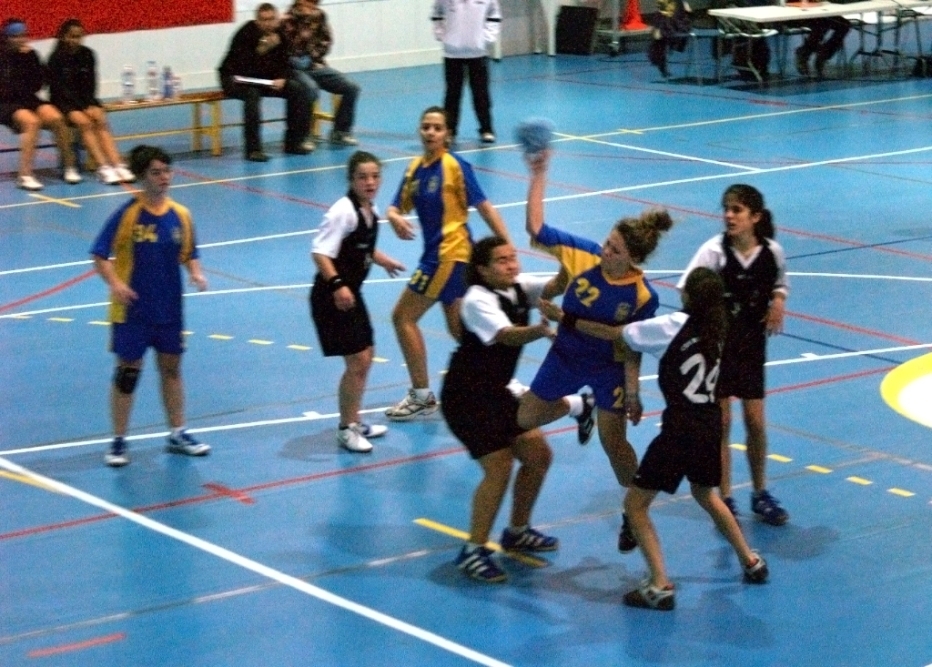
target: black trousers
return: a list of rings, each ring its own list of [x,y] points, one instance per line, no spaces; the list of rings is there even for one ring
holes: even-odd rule
[[[444,69],[446,88],[444,104],[449,128],[453,135],[457,134],[463,87],[467,75],[475,112],[479,125],[479,134],[494,132],[492,123],[491,110],[492,105],[489,90],[488,57],[462,59],[444,58]]]
[[[310,125],[310,111],[311,101],[309,92],[299,82],[289,79],[283,88],[279,90],[264,86],[244,85],[235,82],[232,77],[221,77],[221,84],[225,95],[232,98],[241,99],[243,103],[244,151],[248,153],[262,150],[262,144],[260,131],[261,117],[261,101],[263,97],[277,97],[286,99],[286,129],[284,140],[286,149],[299,147],[307,137]]]

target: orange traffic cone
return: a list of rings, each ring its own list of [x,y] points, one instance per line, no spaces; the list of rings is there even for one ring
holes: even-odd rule
[[[624,13],[621,18],[621,25],[624,30],[644,30],[650,27],[643,22],[640,12],[639,4],[639,0],[627,0],[627,4]]]

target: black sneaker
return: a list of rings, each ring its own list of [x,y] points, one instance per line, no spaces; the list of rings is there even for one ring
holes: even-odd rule
[[[670,584],[663,588],[659,588],[650,584],[650,580],[645,580],[638,588],[629,592],[624,595],[623,600],[624,604],[628,606],[640,608],[654,609],[664,611],[672,611],[675,607],[674,586]]]
[[[589,393],[582,393],[581,397],[583,401],[583,410],[581,414],[575,418],[578,425],[578,441],[580,445],[586,445],[591,438],[595,424],[594,409],[595,407],[593,394]]]
[[[269,158],[264,152],[256,150],[258,151],[249,151],[246,156],[246,160],[253,162],[268,162]]]
[[[507,579],[507,575],[496,563],[492,556],[492,551],[482,545],[470,553],[465,545],[455,560],[455,565],[467,575],[474,579],[488,583],[498,583],[503,582]]]
[[[731,495],[722,499],[724,503],[734,518],[738,519],[739,515],[739,511],[737,507],[737,504]]]
[[[619,534],[618,543],[618,550],[622,553],[629,553],[639,546],[637,540],[630,526],[627,515],[623,514],[623,523]]]
[[[110,446],[109,450],[105,456],[105,463],[111,467],[121,467],[129,464],[130,460],[128,454],[128,448],[123,437],[115,437]]]

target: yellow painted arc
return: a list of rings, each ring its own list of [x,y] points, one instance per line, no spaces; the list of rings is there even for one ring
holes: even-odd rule
[[[932,428],[932,353],[908,361],[889,372],[880,384],[880,392],[883,399],[892,409],[911,420]]]

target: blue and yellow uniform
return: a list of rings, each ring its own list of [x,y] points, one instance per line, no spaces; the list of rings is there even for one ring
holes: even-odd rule
[[[177,331],[178,346],[168,342],[169,349],[155,348],[162,352],[179,353],[183,322],[182,301],[183,290],[180,266],[199,257],[191,216],[187,208],[169,199],[159,210],[148,209],[140,199],[132,199],[122,206],[110,217],[91,248],[91,254],[104,259],[112,257],[115,272],[138,296],[130,305],[122,305],[112,298],[108,317],[114,325],[113,349],[122,359],[133,360],[141,342],[137,340],[127,348],[120,347],[118,325],[132,325],[133,335],[146,337],[145,345],[154,344],[154,334],[149,329],[159,329],[162,333]],[[174,333],[166,339],[174,342]]]
[[[473,242],[467,223],[469,208],[485,202],[487,198],[476,180],[471,166],[457,155],[445,152],[435,160],[427,163],[423,157],[416,158],[410,163],[393,201],[392,205],[405,214],[415,209],[423,234],[424,250],[417,267],[407,287],[417,293],[449,305],[466,292],[465,269],[471,255]]]
[[[601,247],[597,243],[556,229],[544,224],[534,240],[534,245],[555,256],[571,279],[563,297],[561,306],[564,312],[585,319],[612,325],[624,324],[653,317],[659,304],[658,296],[640,269],[632,268],[622,279],[610,280],[601,269]],[[610,341],[603,340],[560,326],[555,339],[531,386],[531,391],[542,400],[551,401],[576,392],[586,384],[592,388],[596,404],[601,410],[624,411],[624,348]]]

